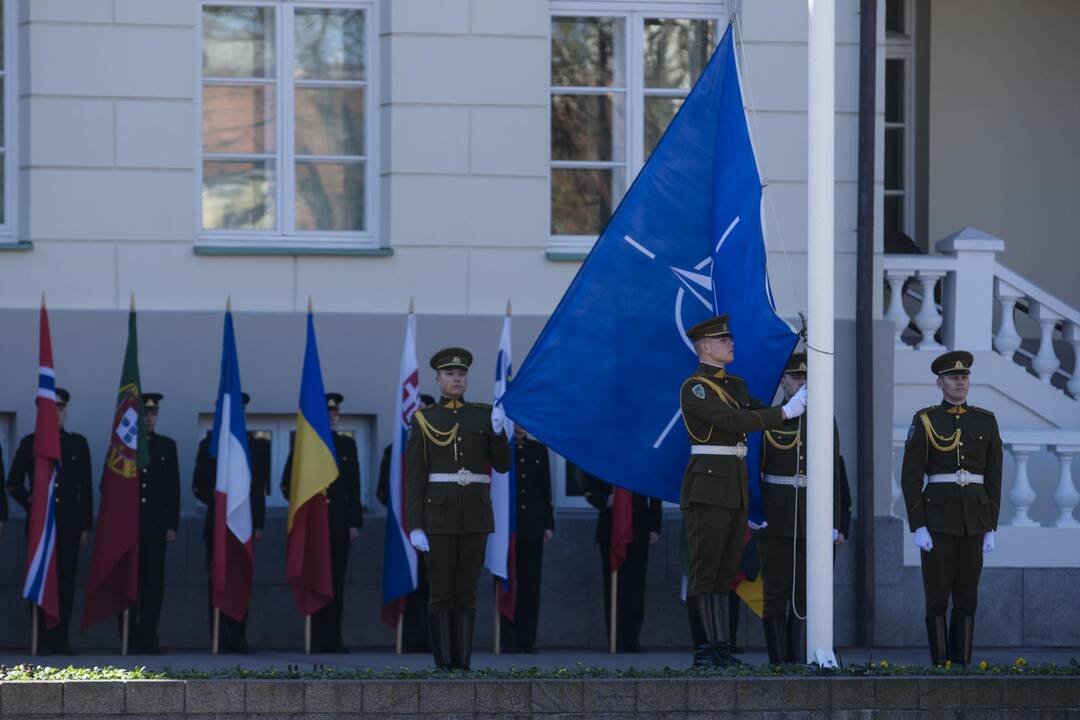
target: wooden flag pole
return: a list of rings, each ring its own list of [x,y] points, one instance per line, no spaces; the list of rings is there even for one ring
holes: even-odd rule
[[[311,614],[305,616],[305,654],[311,655]]]
[[[125,656],[128,655],[129,641],[129,623],[130,609],[126,608],[123,613],[122,626],[121,649],[121,654]]]
[[[616,654],[617,642],[617,590],[618,570],[614,569],[611,574],[610,608],[609,635],[609,650],[611,654]]]
[[[494,619],[494,647],[493,651],[495,655],[501,655],[501,627],[499,607],[499,597],[498,586],[499,582],[498,578],[493,577],[493,597]]]
[[[396,626],[396,654],[399,655],[403,654],[403,621],[404,609],[399,616]]]
[[[213,610],[212,646],[212,654],[215,655],[219,654],[220,619],[220,609],[215,607]]]
[[[35,604],[31,602],[32,620],[31,655],[34,656],[38,655],[39,633],[38,617],[39,613]]]

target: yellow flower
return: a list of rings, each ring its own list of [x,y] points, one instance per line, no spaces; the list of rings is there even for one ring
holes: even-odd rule
[[[1020,657],[1016,659],[1015,664],[1017,667],[1024,667],[1026,664],[1026,660],[1022,657]]]
[[[986,670],[988,666],[988,664],[985,660],[981,660],[983,661],[980,661],[979,666],[980,670]]]
[[[952,664],[951,665],[951,660],[946,660],[944,667],[947,669],[951,668]]]
[[[883,668],[888,668],[888,663],[885,659],[880,662],[880,667]]]

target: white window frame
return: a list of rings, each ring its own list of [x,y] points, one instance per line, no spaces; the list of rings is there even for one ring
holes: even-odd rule
[[[902,129],[904,142],[902,158],[903,186],[902,190],[891,190],[883,188],[883,199],[894,197],[903,197],[903,210],[900,230],[909,237],[915,238],[915,121],[916,116],[915,67],[915,0],[904,0],[904,20],[906,34],[901,36],[885,34],[885,60],[900,60],[904,62],[903,117],[901,122],[890,122],[883,120],[883,129]]]
[[[611,207],[613,212],[633,182],[644,163],[644,101],[646,97],[685,97],[690,89],[644,89],[644,22],[645,18],[711,20],[715,23],[715,39],[718,44],[729,16],[727,1],[666,3],[628,0],[551,0],[551,19],[558,17],[607,17],[624,19],[626,33],[624,46],[625,100],[624,146],[626,154],[623,192]],[[576,88],[552,86],[550,79],[551,22],[549,20],[547,37],[549,81],[548,104],[548,208],[551,213],[551,170],[566,166],[581,168],[591,166],[588,161],[553,161],[550,156],[551,96],[556,93],[573,94]],[[597,235],[551,235],[549,222],[549,241],[547,251],[552,254],[585,255],[597,241]],[[611,161],[600,161],[591,164],[605,168],[613,166]]]
[[[0,73],[4,81],[3,106],[4,135],[3,140],[5,153],[3,162],[4,178],[3,196],[4,204],[4,221],[0,226],[0,243],[14,244],[19,242],[17,213],[18,205],[17,189],[19,168],[17,155],[18,143],[18,128],[17,123],[20,115],[17,105],[19,99],[18,90],[19,74],[16,65],[18,54],[16,46],[18,35],[19,19],[15,0],[2,0],[2,9],[4,16],[4,46],[3,69]]]
[[[378,3],[372,0],[200,0],[196,32],[196,143],[197,147],[195,209],[199,245],[205,247],[229,247],[246,246],[303,250],[376,249],[381,248],[379,186],[381,182],[379,134],[380,105],[379,24]],[[241,229],[207,230],[202,227],[203,164],[204,160],[202,129],[203,118],[202,19],[204,6],[221,6],[274,7],[275,109],[276,114],[275,229],[266,231]],[[365,217],[367,229],[361,232],[295,230],[295,136],[294,80],[291,72],[294,54],[293,29],[293,10],[298,8],[344,8],[364,10],[367,55],[365,59],[365,161],[367,168],[365,179]],[[334,160],[333,156],[319,156],[324,160]]]

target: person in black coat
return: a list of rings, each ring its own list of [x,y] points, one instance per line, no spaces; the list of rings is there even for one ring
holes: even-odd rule
[[[248,438],[251,466],[251,482],[249,500],[252,518],[253,536],[255,541],[261,540],[265,521],[265,503],[270,487],[271,442],[265,433],[248,431]],[[206,546],[206,560],[209,580],[211,562],[213,555],[213,540],[215,517],[216,460],[210,453],[211,430],[199,443],[193,479],[193,493],[198,500],[208,506],[202,535]],[[219,623],[219,651],[245,653],[250,651],[246,638],[246,627],[247,615],[241,622],[221,613]],[[213,625],[212,580],[208,587],[208,599],[211,633]],[[251,400],[247,393],[241,393],[245,409]]]
[[[428,604],[428,582],[425,562],[417,561],[417,588],[406,596],[402,620],[402,644],[404,652],[429,653],[430,649],[427,608]],[[380,464],[379,477],[376,494],[377,500],[389,509],[390,505],[389,492],[389,483],[391,463],[392,442],[385,447]],[[435,400],[430,394],[420,394],[420,411],[435,405]]]
[[[627,547],[627,555],[618,572],[616,635],[618,651],[635,653],[644,651],[638,639],[644,618],[646,576],[649,546],[658,540],[662,521],[662,504],[660,500],[632,492],[632,512],[633,540]],[[610,617],[611,575],[610,558],[613,508],[614,504],[614,486],[584,472],[584,492],[586,500],[599,510],[594,540],[600,547],[604,588],[605,630],[610,634]]]
[[[544,445],[529,437],[522,425],[514,425],[514,456],[516,499],[515,553],[516,571],[516,591],[513,621],[502,615],[502,645],[505,652],[535,653],[541,586],[541,574],[544,544],[552,539],[554,532],[554,519],[548,451]]]
[[[9,508],[7,494],[6,492],[0,492],[0,531],[1,533],[9,517]],[[3,457],[3,449],[0,445],[0,487],[6,487],[4,458]]]
[[[326,399],[331,429],[334,433],[335,451],[339,475],[328,487],[325,494],[328,508],[333,594],[332,601],[312,614],[312,652],[348,653],[342,641],[342,620],[344,605],[344,595],[349,545],[358,538],[363,522],[363,508],[360,496],[360,472],[357,446],[353,435],[337,431],[343,394],[327,392]],[[289,498],[293,456],[291,448],[282,476],[281,487],[284,496]]]
[[[179,527],[180,489],[179,471],[176,444],[174,439],[155,433],[162,395],[157,393],[144,393],[142,397],[144,413],[148,434],[149,464],[141,469],[140,488],[140,512],[139,581],[138,600],[132,613],[134,645],[139,653],[156,654],[160,652],[157,632],[164,593],[166,544],[175,541]]]
[[[81,434],[67,432],[64,428],[70,393],[64,389],[56,388],[56,401],[60,425],[61,462],[54,490],[54,500],[56,512],[56,553],[60,620],[56,628],[48,629],[43,616],[39,616],[40,641],[38,650],[47,654],[76,654],[69,643],[69,627],[73,604],[76,574],[80,549],[88,544],[93,524],[93,490],[91,480],[91,464],[89,447],[85,437]],[[33,500],[32,495],[35,458],[33,452],[34,432],[22,438],[14,457],[7,483],[7,492],[29,514]]]

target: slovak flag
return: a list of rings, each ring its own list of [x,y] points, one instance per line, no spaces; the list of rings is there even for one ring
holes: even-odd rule
[[[515,589],[516,501],[516,489],[514,479],[515,464],[513,461],[507,473],[493,472],[490,492],[496,530],[488,536],[485,557],[485,565],[492,575],[501,579],[498,592],[498,602],[500,613],[513,620],[515,601]],[[511,339],[511,317],[509,303],[500,338],[497,357],[494,390],[494,403],[498,404],[506,391],[512,370]],[[505,431],[512,440],[513,434],[513,423],[507,418]]]
[[[382,619],[389,626],[396,627],[403,613],[405,597],[417,588],[417,553],[408,540],[405,452],[411,420],[419,405],[419,371],[416,354],[415,316],[410,309],[407,319],[394,411],[394,428],[391,453],[389,491],[389,507],[386,518],[384,546]]]
[[[33,453],[35,459],[33,487],[29,521],[26,573],[24,581],[23,596],[41,608],[45,616],[47,627],[54,628],[59,622],[59,610],[56,550],[56,515],[54,497],[57,473],[61,459],[59,421],[55,390],[56,386],[48,318],[43,299],[40,315],[39,354],[39,382],[36,402],[37,406]]]
[[[211,566],[212,606],[239,622],[245,618],[251,589],[254,559],[253,526],[250,503],[251,465],[233,323],[230,309],[226,310],[220,378],[210,448],[211,455],[216,458],[215,517]]]

